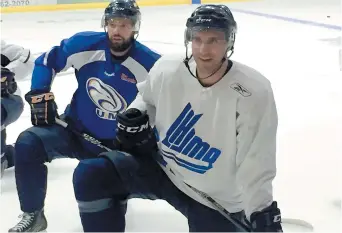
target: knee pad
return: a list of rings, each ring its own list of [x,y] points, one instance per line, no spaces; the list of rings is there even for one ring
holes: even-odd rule
[[[159,166],[153,159],[153,158],[148,156],[142,157],[129,155],[129,154],[118,151],[112,151],[99,154],[109,160],[115,169],[122,182],[124,188],[130,192],[135,193],[147,193],[151,191],[146,187],[157,187],[159,184],[160,178],[163,174],[163,170]],[[149,179],[153,177],[159,177],[157,178]]]
[[[152,156],[133,156],[127,153],[119,151],[111,151],[109,152],[105,152],[98,155],[108,159],[113,165],[118,173],[125,184],[128,184],[132,177],[139,177],[154,176],[158,174],[163,174],[162,170],[158,164]]]
[[[73,183],[76,199],[80,200],[96,198],[112,197],[114,195],[120,195],[124,193],[123,184],[114,167],[109,160],[102,157],[97,157],[97,158],[81,160],[77,166],[74,171],[73,178]]]
[[[129,154],[120,151],[116,151],[114,150],[115,151],[105,152],[100,154],[99,156],[105,158],[111,162],[111,163],[115,168],[115,169],[120,175],[128,172],[131,175],[136,174],[140,167],[140,165],[137,161],[136,158]]]
[[[75,169],[73,175],[73,181],[74,185],[78,185],[78,184],[82,185],[87,184],[91,185],[93,183],[99,183],[104,177],[108,177],[111,172],[113,172],[113,170],[110,164],[106,159],[98,157],[98,158],[89,159],[81,160]]]
[[[29,131],[24,131],[19,135],[15,144],[15,164],[22,163],[43,163],[47,162],[47,155],[43,144],[40,138],[35,134]]]

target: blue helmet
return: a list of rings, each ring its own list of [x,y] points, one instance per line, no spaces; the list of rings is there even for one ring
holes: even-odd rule
[[[206,5],[202,5],[195,9],[195,10],[187,20],[186,24],[185,39],[185,46],[192,40],[193,31],[197,31],[209,29],[216,29],[224,32],[228,43],[228,51],[233,49],[235,41],[235,36],[237,29],[237,25],[231,12],[227,5],[219,5],[210,4]]]

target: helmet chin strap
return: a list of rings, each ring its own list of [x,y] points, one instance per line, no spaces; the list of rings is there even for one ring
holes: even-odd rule
[[[221,63],[217,69],[213,71],[210,75],[204,78],[199,78],[196,71],[196,75],[194,75],[190,68],[189,63],[190,59],[194,56],[190,55],[190,57],[188,57],[188,47],[189,46],[185,45],[186,49],[186,57],[183,61],[188,70],[193,77],[199,80],[201,80],[209,78],[219,71],[226,60],[230,58],[233,53],[234,50],[232,48],[230,55],[227,57],[223,57],[221,61]],[[228,47],[227,49],[225,54],[229,53],[228,52]]]

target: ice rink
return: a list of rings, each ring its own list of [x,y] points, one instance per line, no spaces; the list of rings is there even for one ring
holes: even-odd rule
[[[238,25],[238,31],[235,52],[232,59],[247,64],[260,71],[272,82],[279,115],[278,148],[277,155],[278,175],[274,183],[275,191],[275,198],[278,202],[284,218],[301,219],[313,225],[315,232],[341,232],[341,192],[340,165],[342,153],[342,95],[341,50],[340,8],[326,4],[326,8],[312,6],[311,8],[299,5],[297,10],[289,4],[267,4],[265,2],[235,3],[230,4]],[[2,39],[31,49],[34,54],[38,55],[59,43],[61,39],[71,36],[77,32],[87,30],[101,31],[100,24],[103,10],[81,10],[77,11],[2,14]],[[71,176],[77,161],[68,159],[61,159],[49,164],[49,182],[45,210],[48,221],[48,232],[77,232],[82,231],[72,187]],[[142,7],[142,27],[138,40],[162,53],[185,53],[183,38],[186,19],[191,13],[195,6],[170,6],[166,7]],[[163,201],[130,200],[127,218],[127,231],[179,232],[188,230],[186,219]],[[18,217],[21,213],[15,187],[14,170],[10,169],[5,172],[1,185],[0,231],[5,232],[19,221]],[[56,77],[52,88],[61,114],[69,102],[77,85],[71,69]],[[30,120],[29,107],[26,103],[24,112],[20,120],[8,128],[8,143],[14,143],[19,133],[31,125]],[[30,86],[30,81],[26,80],[19,83],[22,93],[26,93]],[[306,230],[285,225],[285,231],[290,232]]]

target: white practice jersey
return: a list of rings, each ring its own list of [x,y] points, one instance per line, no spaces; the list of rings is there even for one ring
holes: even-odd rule
[[[210,207],[215,208],[186,185],[184,182],[209,195],[230,212],[245,210],[248,219],[253,212],[267,207],[273,202],[272,182],[276,174],[276,148],[277,114],[273,93],[270,82],[258,72],[251,68],[234,61],[231,69],[219,82],[210,87],[204,87],[192,76],[184,65],[182,57],[166,56],[160,59],[151,70],[150,75],[145,84],[139,88],[140,94],[129,108],[136,108],[147,111],[158,131],[160,140],[159,147],[166,166],[161,165],[168,176],[179,189],[197,201]],[[191,68],[195,74],[195,61],[189,63]]]
[[[13,72],[15,73],[15,77],[16,81],[18,81],[22,80],[26,77],[32,73],[34,66],[34,58],[31,54],[29,49],[26,49],[18,45],[6,43],[4,40],[1,40],[1,66],[9,69]]]
[[[1,41],[1,67],[5,67],[12,71],[15,75],[15,79],[17,82],[22,80],[27,77],[32,73],[34,66],[34,58],[35,57],[31,56],[30,50],[14,44],[9,44],[2,40]],[[4,122],[2,122],[1,129],[2,131],[7,126],[18,120],[23,111],[24,104],[21,96],[22,94],[18,84],[17,90],[13,94],[8,97],[1,97],[1,104],[5,109],[7,113],[7,116]]]

